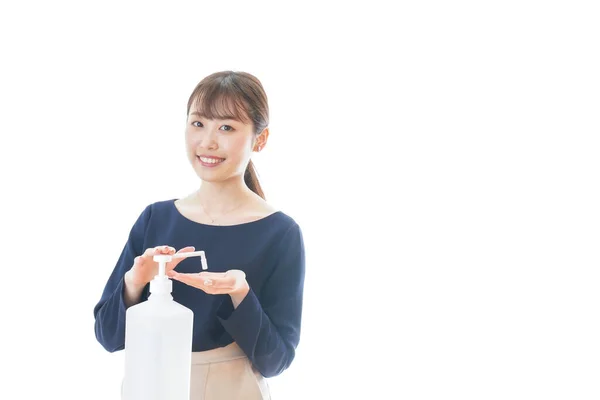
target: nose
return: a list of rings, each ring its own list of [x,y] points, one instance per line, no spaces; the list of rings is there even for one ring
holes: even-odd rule
[[[217,139],[217,133],[216,129],[206,129],[204,134],[201,139],[200,143],[200,147],[202,148],[209,149],[215,149],[218,147],[216,137]]]

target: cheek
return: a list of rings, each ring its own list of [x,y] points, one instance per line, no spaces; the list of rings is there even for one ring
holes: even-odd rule
[[[242,137],[240,138],[236,138],[237,140],[228,143],[228,151],[233,154],[236,154],[239,158],[244,159],[251,153],[251,142],[247,140],[247,138]]]
[[[199,140],[198,135],[193,135],[186,131],[185,136],[185,141],[186,149],[190,152],[195,151],[198,145]]]
[[[187,155],[187,159],[191,162],[195,161],[196,155],[196,151],[197,147],[195,143],[194,142],[193,137],[186,135],[185,140],[185,154]]]

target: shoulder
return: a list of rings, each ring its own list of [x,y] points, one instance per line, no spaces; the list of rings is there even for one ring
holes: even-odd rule
[[[255,247],[260,247],[272,254],[276,254],[287,249],[300,247],[302,240],[302,235],[299,223],[289,214],[282,210],[278,209],[266,215],[247,223],[243,223],[229,227],[223,227],[223,232],[228,232],[232,234],[238,234],[244,242],[253,242]]]
[[[295,282],[295,284],[302,284],[305,268],[305,245],[301,227],[299,223],[291,216],[282,211],[277,211],[274,215],[278,223],[277,231],[272,236],[272,242],[268,248],[267,265],[269,269],[269,275],[279,285],[284,285],[284,282]]]
[[[273,224],[283,233],[290,229],[299,229],[299,224],[289,213],[272,205],[268,202],[255,194],[255,200],[252,208],[254,213],[261,216],[259,219],[270,219]]]
[[[175,199],[168,199],[164,200],[160,200],[147,204],[143,212],[155,217],[170,213],[173,211]]]
[[[146,204],[142,206],[135,225],[147,226],[152,220],[168,218],[172,212],[174,199],[168,200],[162,200]]]
[[[275,238],[273,251],[277,252],[298,252],[296,251],[304,252],[304,240],[302,230],[298,221],[283,211],[277,210],[270,216],[273,217],[273,225],[276,232],[274,236]]]
[[[176,199],[172,198],[174,199],[168,199],[156,201],[147,205],[147,208],[149,208],[154,212],[159,212],[168,210],[172,208],[174,203]]]
[[[288,232],[296,230],[300,231],[300,226],[298,222],[289,214],[282,210],[277,209],[273,209],[263,220],[269,220],[269,226],[276,230],[281,237],[285,236]]]

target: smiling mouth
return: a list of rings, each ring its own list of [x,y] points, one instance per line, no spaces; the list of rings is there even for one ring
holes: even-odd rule
[[[198,159],[202,165],[209,166],[215,166],[221,163],[226,160],[224,158],[208,157],[201,156],[197,156]]]

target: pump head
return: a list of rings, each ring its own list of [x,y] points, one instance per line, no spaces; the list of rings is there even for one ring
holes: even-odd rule
[[[167,255],[161,254],[153,256],[153,260],[159,264],[159,268],[158,273],[150,283],[150,293],[172,293],[172,282],[166,275],[166,263],[178,258],[185,258],[199,256],[201,257],[202,270],[206,270],[208,267],[204,251],[196,251],[192,252],[177,253],[173,255]]]

